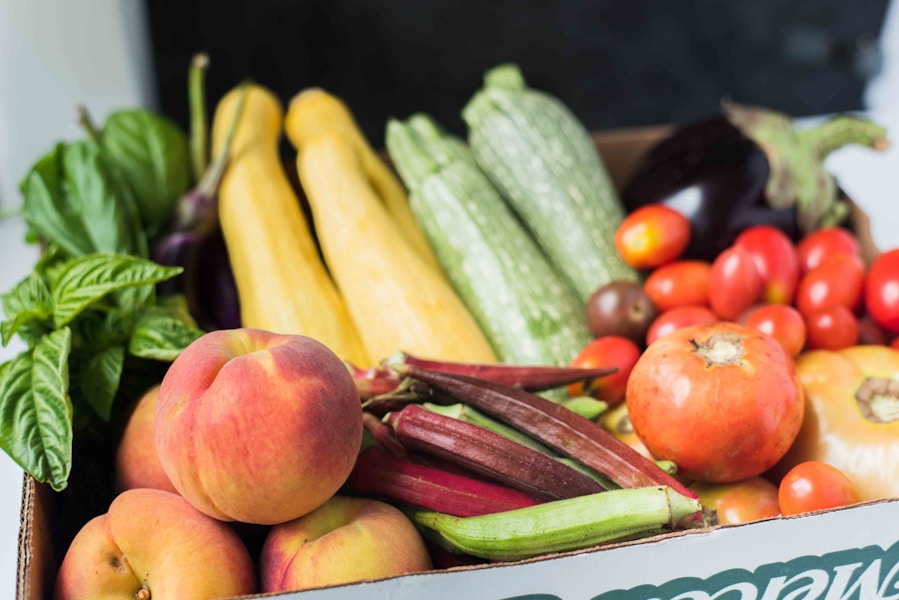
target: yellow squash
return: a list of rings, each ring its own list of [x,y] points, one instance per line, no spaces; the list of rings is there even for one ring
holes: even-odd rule
[[[293,110],[288,113],[289,129],[288,136],[303,140],[311,140],[323,136],[337,135],[353,148],[370,186],[399,227],[401,233],[422,257],[439,269],[439,263],[422,230],[415,219],[410,207],[406,190],[402,182],[374,150],[365,137],[348,107],[340,98],[316,88],[304,91],[302,102],[303,110]]]
[[[219,217],[238,291],[243,326],[277,332],[306,335],[324,343],[341,358],[357,365],[369,365],[370,361],[344,302],[324,265],[297,196],[284,170],[278,150],[282,130],[284,111],[280,100],[266,88],[251,84],[232,143],[228,165],[219,189]],[[223,146],[239,103],[242,91],[239,87],[223,97],[216,109],[212,130],[213,153],[217,154]]]
[[[341,101],[324,90],[314,88],[301,91],[290,103],[285,124],[288,137],[297,149],[297,163],[299,178],[312,210],[315,228],[327,265],[344,297],[370,357],[376,362],[400,351],[445,360],[496,362],[496,357],[487,339],[430,254],[426,253],[408,235],[410,230],[396,216],[396,206],[389,208],[380,183],[386,164],[373,169],[372,156],[359,142],[362,137]],[[404,189],[393,201],[409,207]]]

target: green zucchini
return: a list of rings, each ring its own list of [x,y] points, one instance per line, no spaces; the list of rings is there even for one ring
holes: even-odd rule
[[[554,270],[533,239],[477,165],[464,141],[448,133],[428,115],[416,114],[404,121],[392,119],[387,123],[386,144],[389,155],[409,191],[410,205],[449,279],[478,322],[502,363],[567,366],[592,338],[586,323],[583,303],[570,285]]]
[[[625,216],[624,207],[586,128],[560,100],[550,94],[529,88],[517,66],[507,63],[485,73],[484,85],[464,107],[462,115],[468,126],[468,141],[478,164],[525,223],[554,266],[566,277],[584,301],[599,287],[614,280],[639,281],[640,273],[624,262],[614,245],[615,232]]]

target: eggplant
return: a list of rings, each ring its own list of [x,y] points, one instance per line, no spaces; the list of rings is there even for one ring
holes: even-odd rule
[[[160,264],[184,267],[183,272],[178,276],[160,284],[157,289],[160,294],[184,294],[187,300],[189,309],[200,328],[206,330],[238,328],[241,324],[239,298],[226,247],[218,222],[218,188],[227,165],[230,148],[244,105],[248,89],[246,83],[231,126],[219,155],[209,161],[207,144],[208,128],[202,108],[203,101],[201,73],[206,66],[206,60],[194,60],[191,71],[192,141],[194,169],[199,182],[179,200],[175,216],[168,230],[153,245],[153,260]]]
[[[830,152],[851,143],[861,144],[879,151],[888,146],[885,130],[868,120],[841,114],[810,128],[798,129],[788,116],[763,108],[742,106],[725,100],[721,113],[681,127],[655,145],[643,159],[622,194],[622,201],[628,213],[645,204],[662,203],[676,209],[689,219],[693,228],[691,240],[684,256],[710,261],[731,244],[742,230],[752,225],[773,225],[795,240],[812,230],[842,222],[849,212],[834,178],[824,169],[824,160]]]

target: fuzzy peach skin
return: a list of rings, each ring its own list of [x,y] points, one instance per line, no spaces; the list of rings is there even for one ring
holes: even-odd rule
[[[95,517],[83,526],[68,548],[57,575],[54,592],[54,600],[132,600],[136,598],[158,600],[191,598],[197,600],[252,594],[257,592],[256,567],[246,546],[228,524],[216,520],[198,511],[179,495],[167,491],[144,488],[124,491],[114,499],[105,514]]]
[[[262,592],[297,591],[326,586],[359,582],[424,571],[432,568],[431,559],[424,542],[414,525],[399,509],[378,500],[335,495],[319,508],[303,517],[272,527],[265,541],[259,559],[260,585]]]
[[[244,328],[209,332],[190,344],[169,367],[162,382],[155,417],[155,438],[160,461],[178,491],[200,511],[222,520],[267,525],[283,523],[312,511],[336,492],[350,475],[362,441],[362,408],[352,375],[342,360],[322,343],[303,335],[281,335],[261,330]]]
[[[156,385],[149,389],[138,401],[127,421],[116,451],[115,466],[115,485],[118,492],[135,488],[151,488],[177,492],[163,468],[156,449],[154,430],[154,417],[160,386]]]

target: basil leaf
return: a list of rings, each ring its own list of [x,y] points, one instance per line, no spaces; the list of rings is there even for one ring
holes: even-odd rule
[[[144,258],[149,258],[149,249],[148,234],[142,222],[136,198],[120,167],[107,157],[104,161],[107,171],[117,191],[118,199],[122,209],[122,218],[124,227],[130,240],[130,254]]]
[[[23,181],[21,187],[24,197],[22,214],[30,229],[29,234],[30,239],[38,238],[58,246],[70,256],[80,256],[95,252],[107,252],[131,254],[140,250],[141,244],[136,240],[123,195],[127,193],[110,173],[97,144],[86,140],[58,145],[35,165]]]
[[[134,193],[142,222],[152,234],[171,219],[182,195],[188,190],[191,180],[189,150],[187,136],[174,121],[146,110],[137,109],[117,112],[108,117],[102,132],[102,144],[108,155],[120,168]]]
[[[90,305],[102,299],[111,292],[131,287],[153,284],[173,277],[182,272],[182,267],[167,267],[139,257],[111,254],[93,254],[71,260],[61,271],[51,290],[54,300],[54,322],[57,327],[65,326]]]
[[[29,228],[27,239],[32,242],[42,239],[56,245],[69,255],[77,256],[89,253],[95,250],[94,242],[80,214],[77,206],[69,202],[63,186],[64,176],[63,157],[66,146],[60,143],[36,163],[19,186],[23,195],[22,215]]]
[[[80,375],[80,390],[83,400],[105,421],[109,421],[114,401],[124,367],[125,349],[121,346],[116,346],[99,351],[91,356]]]
[[[0,340],[3,346],[7,345],[14,335],[18,334],[29,345],[51,330],[52,326],[53,300],[46,282],[38,273],[33,272],[0,297],[0,302],[7,320],[0,324]]]
[[[176,313],[160,307],[156,307],[147,311],[144,316],[138,323],[128,344],[128,352],[138,357],[164,361],[172,361],[192,342],[204,333]]]
[[[71,347],[71,332],[67,327],[47,335],[31,349],[22,353],[0,367],[0,446],[17,463],[37,480],[49,483],[54,490],[60,491],[66,487],[72,461],[73,430],[72,426],[73,408],[68,393],[69,380],[67,362]]]

